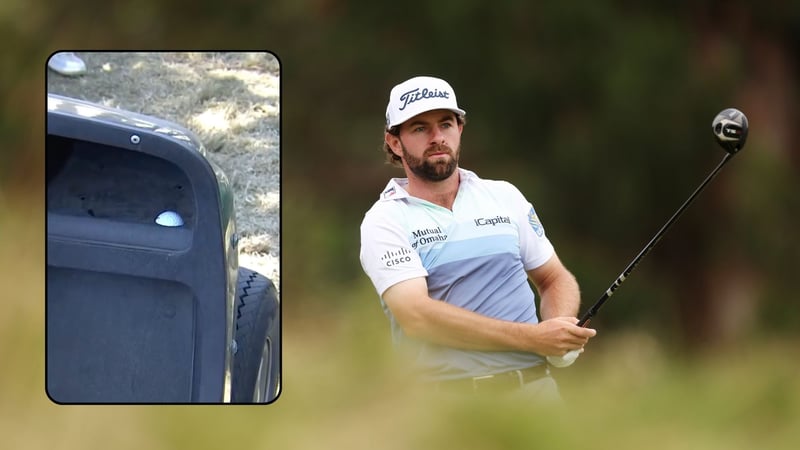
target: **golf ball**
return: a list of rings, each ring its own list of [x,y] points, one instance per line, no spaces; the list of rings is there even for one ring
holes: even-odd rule
[[[177,212],[168,210],[162,212],[156,217],[155,222],[159,225],[169,227],[178,227],[184,224],[183,220]]]

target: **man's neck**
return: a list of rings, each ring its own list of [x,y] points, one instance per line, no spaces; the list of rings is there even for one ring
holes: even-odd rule
[[[407,192],[411,195],[428,201],[451,210],[458,191],[460,180],[460,174],[457,168],[451,176],[444,180],[434,182],[421,179],[417,177],[412,173],[407,173],[408,181]]]

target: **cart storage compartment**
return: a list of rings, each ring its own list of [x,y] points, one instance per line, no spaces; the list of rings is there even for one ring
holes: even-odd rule
[[[110,148],[96,143],[77,141],[49,135],[47,145],[47,200],[48,212],[73,216],[102,218],[127,223],[155,224],[155,218],[165,210],[176,211],[183,219],[185,227],[192,228],[195,214],[194,197],[191,185],[185,173],[173,163],[144,153]]]

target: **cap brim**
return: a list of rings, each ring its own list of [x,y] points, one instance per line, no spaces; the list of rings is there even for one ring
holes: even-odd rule
[[[388,125],[389,128],[397,126],[402,124],[408,121],[421,114],[427,113],[427,112],[441,109],[442,110],[448,110],[456,114],[464,117],[467,113],[463,110],[458,108],[432,108],[416,112],[415,112],[407,117],[403,116],[404,117],[396,118],[393,122]]]

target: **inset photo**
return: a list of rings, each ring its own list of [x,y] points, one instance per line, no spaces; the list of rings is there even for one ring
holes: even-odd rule
[[[280,228],[280,60],[271,52],[98,52],[64,51],[51,54],[46,63],[46,237],[46,393],[57,404],[100,404],[273,403],[279,395],[281,384]]]

